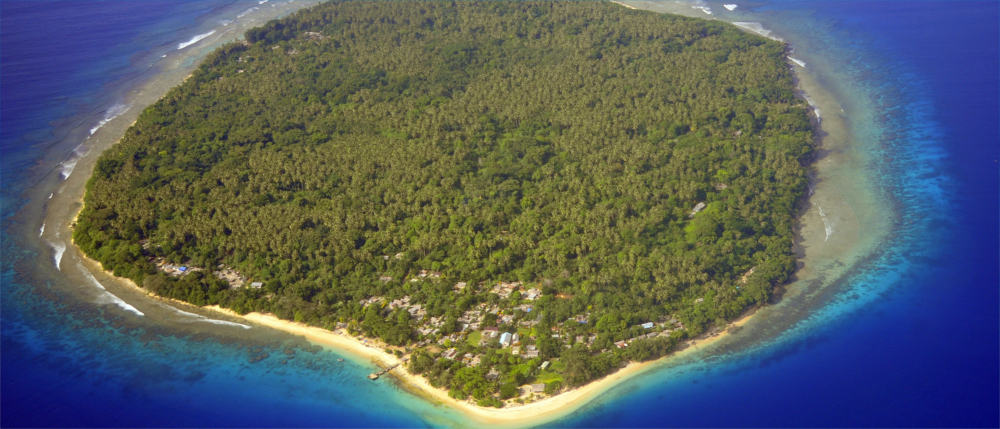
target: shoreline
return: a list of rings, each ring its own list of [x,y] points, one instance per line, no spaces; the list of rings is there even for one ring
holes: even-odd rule
[[[410,372],[402,359],[377,346],[378,340],[357,337],[298,322],[281,319],[274,315],[256,312],[241,315],[234,311],[217,305],[196,306],[186,302],[157,295],[142,288],[130,279],[117,276],[105,269],[101,263],[82,253],[71,239],[72,248],[81,256],[83,268],[91,272],[96,271],[111,278],[114,282],[139,292],[151,299],[171,305],[181,305],[199,309],[303,338],[313,344],[330,349],[336,353],[345,353],[369,362],[381,368],[400,365],[386,373],[406,391],[436,406],[445,406],[478,423],[500,426],[527,426],[545,423],[564,416],[578,409],[611,388],[664,362],[700,350],[725,338],[752,320],[759,308],[751,308],[737,319],[720,328],[686,341],[674,352],[653,360],[642,362],[630,362],[616,371],[578,387],[569,389],[533,402],[499,408],[478,406],[468,401],[452,398],[446,389],[434,387],[425,377]]]
[[[478,422],[502,425],[518,425],[541,424],[564,416],[578,409],[611,388],[642,373],[676,358],[694,353],[725,339],[752,320],[759,314],[759,310],[773,308],[775,304],[752,309],[721,329],[687,341],[676,351],[654,360],[640,363],[632,362],[610,374],[581,386],[531,403],[500,408],[482,407],[449,397],[445,390],[434,387],[422,376],[409,373],[404,365],[388,373],[408,391],[436,405],[442,405]],[[89,271],[100,271],[114,279],[116,284],[124,284],[160,301],[185,305],[214,312],[297,336],[305,337],[309,342],[360,357],[384,365],[392,365],[400,362],[399,358],[381,349],[364,344],[355,337],[258,313],[239,315],[230,310],[215,306],[199,307],[183,302],[157,296],[143,289],[130,280],[117,277],[102,268],[99,263],[83,254],[69,236],[69,242],[74,253],[81,258]],[[117,139],[90,156],[89,163],[80,163],[84,170],[73,177],[79,183],[85,183],[89,178],[95,157],[117,143]],[[804,235],[811,228],[825,229],[825,223],[816,224],[819,219],[803,214],[798,218]],[[79,190],[72,212],[72,220],[81,211],[83,198],[82,186],[75,186],[71,193]],[[808,267],[812,259],[825,257],[822,253],[818,256],[804,252],[799,260]],[[779,287],[787,289],[799,278],[805,277],[807,273],[797,271],[794,279]],[[828,134],[825,129],[826,117],[818,133],[824,142]],[[112,131],[101,129],[106,133],[124,132],[125,128],[118,126]],[[816,204],[811,196],[804,201],[810,208]],[[796,77],[801,79],[803,72],[792,67]],[[145,108],[140,104],[133,104],[137,113]],[[637,8],[615,1],[615,3],[633,9]],[[828,150],[823,143],[816,150]],[[73,220],[60,226],[63,231]],[[70,186],[66,184],[60,187],[60,193],[65,187],[68,191]],[[820,170],[820,161],[816,161],[816,170]],[[159,74],[148,79],[154,82]],[[140,94],[146,89],[143,85],[139,90]],[[59,231],[54,234],[59,239]]]
[[[605,391],[623,381],[648,370],[665,359],[709,345],[725,337],[731,329],[743,326],[752,318],[754,311],[750,311],[718,332],[687,341],[679,350],[661,358],[644,362],[630,362],[616,371],[586,384],[534,402],[500,408],[484,407],[450,397],[445,389],[435,387],[423,376],[411,373],[400,358],[376,347],[364,344],[355,337],[296,322],[280,319],[273,315],[260,313],[251,313],[240,315],[230,310],[216,306],[207,306],[202,308],[305,338],[314,344],[331,347],[336,351],[346,352],[368,359],[381,366],[401,365],[387,373],[409,391],[433,403],[447,406],[478,422],[494,425],[521,425],[538,424],[553,420],[577,409]]]

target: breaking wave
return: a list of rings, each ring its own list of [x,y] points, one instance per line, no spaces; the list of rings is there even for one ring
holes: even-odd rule
[[[98,124],[93,127],[89,130],[89,134],[92,135],[96,133],[99,129],[109,122],[128,111],[130,108],[130,106],[122,104],[116,104],[105,112],[104,118],[99,121]]]
[[[190,320],[193,322],[201,322],[219,325],[232,326],[239,327],[245,329],[251,329],[251,326],[239,323],[222,320],[213,319],[197,314],[184,311],[172,306],[164,304],[163,306],[166,307],[180,315],[188,317],[195,320]]]
[[[78,264],[78,267],[84,275],[92,284],[103,292],[95,301],[99,304],[112,304],[118,306],[124,310],[135,314],[139,316],[144,316],[144,313],[112,293],[107,290],[82,264]]]
[[[180,50],[197,43],[202,40],[214,34],[217,30],[211,30],[211,31],[197,35],[185,42],[179,43],[177,49]]]
[[[68,179],[73,172],[78,161],[78,159],[74,157],[74,158],[64,161],[60,165],[60,176],[62,180]]]
[[[732,22],[732,24],[763,36],[777,41],[782,41],[782,39],[772,35],[772,31],[767,29],[761,24],[758,22]]]
[[[239,19],[257,10],[259,10],[259,7],[254,6],[245,10],[236,16],[236,19]]]
[[[828,219],[822,207],[817,204],[818,211],[824,225],[825,235],[824,241],[828,241],[829,237],[833,234],[833,227],[831,223]]]
[[[62,242],[47,242],[53,248],[54,252],[53,257],[56,268],[61,271],[61,260],[63,256],[66,249],[66,244]]]
[[[799,59],[790,56],[786,57],[792,62],[799,66],[799,67],[806,68],[806,63],[803,61]]]

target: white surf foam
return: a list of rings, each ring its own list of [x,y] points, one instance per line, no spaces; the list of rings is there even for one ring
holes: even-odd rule
[[[236,19],[239,19],[257,10],[259,10],[259,7],[254,6],[245,10],[236,16]]]
[[[736,4],[724,4],[723,7],[729,11],[733,11],[733,10],[737,9],[738,5]]]
[[[45,227],[45,223],[44,221],[41,225],[39,232],[39,237],[42,237],[43,233],[44,235]]]
[[[620,5],[629,9],[636,9],[635,7],[624,3],[619,1],[612,0],[612,4],[613,3]]]
[[[52,247],[54,252],[53,257],[54,264],[57,269],[61,271],[61,261],[63,256],[66,249],[65,243],[61,242],[53,242],[49,241],[48,244]]]
[[[818,211],[822,221],[824,225],[825,235],[824,241],[828,241],[829,237],[833,234],[833,227],[831,223],[828,219],[824,211],[821,206],[817,204]]]
[[[48,199],[52,199],[54,195],[54,193],[50,193],[48,197]]]
[[[89,130],[90,135],[92,135],[98,131],[99,129],[112,120],[123,114],[129,110],[130,106],[122,104],[115,104],[105,112],[104,118],[99,121],[98,124],[93,127]]]
[[[799,59],[790,56],[786,57],[792,62],[799,66],[799,67],[806,68],[806,63],[803,61]]]
[[[124,310],[135,314],[139,316],[144,316],[144,313],[120,298],[109,291],[81,264],[78,267],[91,284],[103,292],[95,301],[99,304],[112,304],[118,306]]]
[[[803,94],[803,98],[805,99],[807,103],[813,110],[814,115],[816,116],[817,120],[822,121],[821,111],[820,110],[812,98],[807,94]]]
[[[73,172],[78,161],[78,159],[74,157],[74,158],[64,161],[60,165],[60,176],[62,180],[68,179]]]
[[[195,44],[204,39],[214,34],[217,30],[211,30],[211,31],[197,35],[193,37],[187,41],[179,44],[178,45],[177,49],[180,50]]]
[[[772,35],[772,31],[765,28],[761,23],[757,22],[733,22],[734,26],[735,25],[776,41],[782,41],[782,39]]]
[[[163,305],[180,315],[195,319],[191,321],[203,322],[218,325],[233,326],[245,329],[251,329],[251,326],[234,322],[209,318],[198,314],[187,312],[168,305]]]

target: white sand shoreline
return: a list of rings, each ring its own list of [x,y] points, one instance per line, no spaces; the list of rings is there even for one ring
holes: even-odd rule
[[[650,369],[666,360],[701,349],[727,337],[737,327],[743,326],[753,318],[754,312],[750,313],[732,323],[721,333],[690,341],[684,349],[654,361],[639,363],[631,363],[611,374],[581,387],[569,390],[557,395],[527,404],[507,407],[501,409],[482,407],[452,398],[442,389],[435,388],[422,376],[411,374],[402,366],[389,373],[408,389],[431,402],[444,405],[461,413],[476,422],[498,425],[514,425],[518,426],[544,423],[569,414],[618,384]],[[310,342],[370,360],[381,366],[399,364],[400,358],[379,348],[370,346],[351,336],[277,318],[271,315],[256,313],[243,315],[218,307],[202,307],[209,310],[234,318],[306,338]],[[89,176],[90,166],[82,165],[88,173],[74,176],[73,180],[85,182]],[[129,280],[116,277],[118,283],[128,285],[152,296]],[[100,271],[100,266],[96,261],[85,259],[90,271]],[[801,222],[815,224],[817,219],[803,218]],[[82,201],[82,185],[72,190],[79,193]],[[632,9],[637,8],[614,0],[613,2]],[[86,258],[74,245],[74,249],[82,258]],[[145,106],[137,105],[135,111],[141,111]],[[157,300],[174,301],[154,296]],[[101,128],[100,132],[112,132]],[[77,207],[75,215],[81,207]],[[362,377],[368,374],[358,374]]]

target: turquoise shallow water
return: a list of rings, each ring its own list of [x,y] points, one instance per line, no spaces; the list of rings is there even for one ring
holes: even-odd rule
[[[874,197],[851,204],[818,186],[816,200],[831,231],[824,243],[863,241],[866,234],[880,236],[874,251],[837,257],[825,264],[808,265],[780,303],[764,311],[742,331],[714,347],[673,359],[615,388],[554,426],[992,426],[998,425],[997,168],[997,30],[998,14],[995,2],[822,2],[776,0],[741,4],[733,13],[708,2],[715,18],[759,22],[789,42],[816,82],[829,89],[838,108],[822,109],[830,128],[842,124],[853,149],[838,147],[819,162],[848,162],[867,171],[870,182],[833,173],[821,177],[846,195],[870,187]],[[219,324],[180,313],[96,275],[97,285],[79,271],[71,248],[54,268],[54,247],[37,237],[49,192],[56,193],[49,211],[72,206],[59,194],[82,172],[68,168],[95,126],[129,106],[134,90],[154,71],[192,63],[197,56],[177,47],[271,2],[200,0],[150,3],[139,9],[130,2],[5,2],[1,4],[2,130],[2,349],[0,423],[6,426],[461,426],[471,424],[453,412],[427,404],[388,383],[370,383],[364,377],[372,366],[270,330]],[[44,240],[59,243],[50,224]],[[825,249],[806,240],[807,254]],[[47,38],[37,35],[37,25],[51,30]]]

